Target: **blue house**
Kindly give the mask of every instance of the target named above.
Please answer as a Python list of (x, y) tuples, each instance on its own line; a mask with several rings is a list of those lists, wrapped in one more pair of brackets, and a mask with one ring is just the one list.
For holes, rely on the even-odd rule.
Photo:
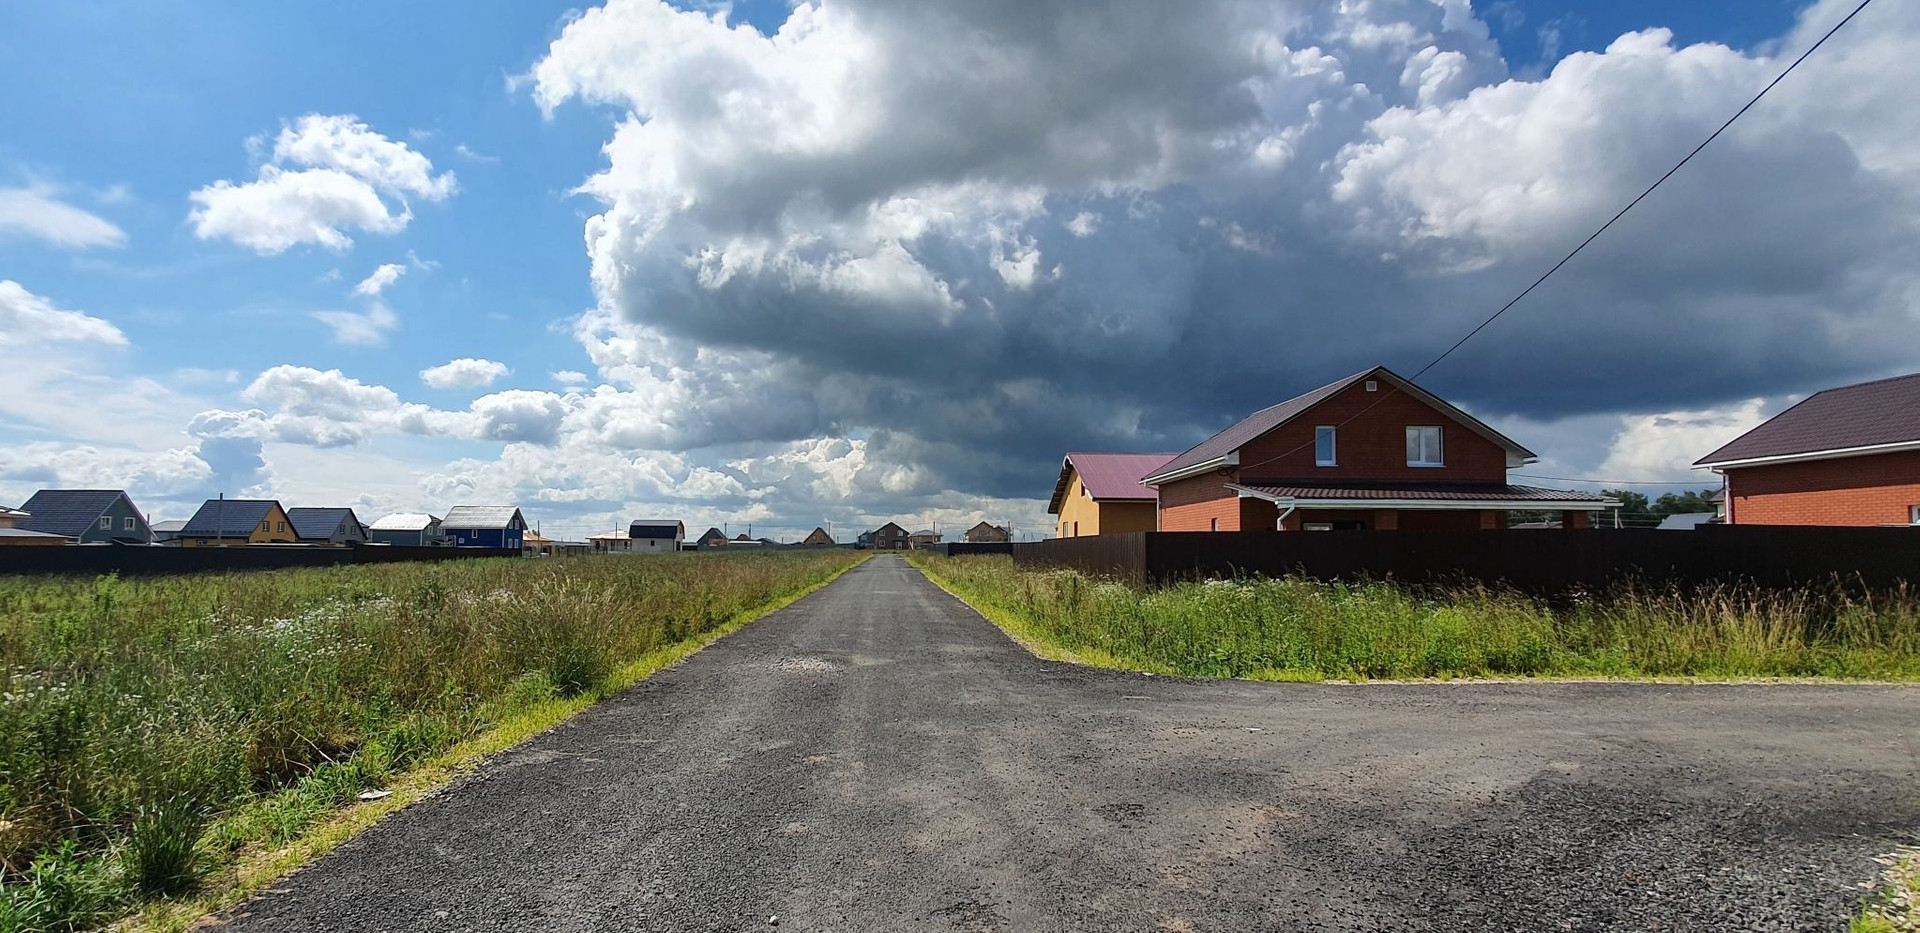
[(452, 539), (455, 546), (521, 549), (523, 545), (523, 536), (528, 527), (519, 509), (512, 506), (456, 506), (449, 510), (441, 522), (441, 533)]
[(19, 508), (30, 515), (16, 522), (16, 527), (23, 530), (60, 535), (76, 539), (81, 544), (127, 543), (132, 544), (151, 544), (152, 534), (145, 518), (123, 490), (64, 490), (42, 489)]

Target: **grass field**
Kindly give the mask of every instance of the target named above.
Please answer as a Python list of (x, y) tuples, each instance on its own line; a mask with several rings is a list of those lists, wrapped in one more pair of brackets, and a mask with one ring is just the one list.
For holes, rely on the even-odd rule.
[(1813, 677), (1920, 680), (1920, 594), (1891, 594), (1867, 600), (1826, 593), (1773, 593), (1732, 588), (1645, 592), (1626, 589), (1549, 604), (1509, 591), (1471, 589), (1430, 592), (1387, 583), (1327, 584), (1291, 578), (1190, 583), (1159, 590), (1140, 590), (1067, 571), (1019, 571), (1007, 557), (915, 555), (912, 560), (937, 581), (1040, 652), (1092, 664), (1191, 676), (1302, 679), (1505, 677), (1668, 677), (1691, 678)]
[(90, 929), (154, 902), (182, 897), (254, 854), (290, 844), (367, 791), (408, 783), (408, 771), (441, 762), (453, 747), (494, 748), (505, 724), (537, 729), (634, 676), (641, 658), (667, 664), (708, 635), (828, 578), (860, 559), (845, 550), (806, 553), (467, 561), (136, 579), (0, 578), (0, 931)]

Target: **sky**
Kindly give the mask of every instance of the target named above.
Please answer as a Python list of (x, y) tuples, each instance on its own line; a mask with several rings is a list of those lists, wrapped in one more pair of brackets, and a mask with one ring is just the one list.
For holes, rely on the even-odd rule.
[[(513, 502), (550, 535), (576, 537), (652, 517), (794, 540), (829, 521), (840, 538), (887, 521), (957, 530), (985, 518), (1037, 537), (1063, 452), (1182, 450), (1250, 412), (1375, 364), (1413, 374), (1547, 268), (1708, 134), (1854, 5), (1850, 0), (1592, 4), (1570, 0), (1196, 0), (1190, 4), (786, 2), (687, 5), (620, 0), (582, 9), (539, 3), (140, 4), (77, 2), (0, 6), (0, 180), (0, 504), (49, 486), (126, 488), (154, 519), (182, 518), (213, 494), (355, 508), (363, 516)], [(1812, 391), (1919, 369), (1920, 113), (1904, 90), (1920, 82), (1920, 6), (1877, 2), (1686, 169), (1534, 294), (1420, 380), (1542, 455), (1513, 479), (1574, 489), (1621, 482), (1715, 485), (1690, 462)]]

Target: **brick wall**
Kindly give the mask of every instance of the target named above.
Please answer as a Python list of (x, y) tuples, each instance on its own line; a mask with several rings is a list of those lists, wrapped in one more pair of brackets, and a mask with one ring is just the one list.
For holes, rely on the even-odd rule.
[(1911, 506), (1920, 505), (1920, 451), (1730, 469), (1727, 473), (1732, 524), (1868, 526), (1909, 523)]
[[(1382, 380), (1376, 393), (1368, 393), (1361, 382), (1326, 400), (1291, 423), (1245, 445), (1240, 454), (1240, 475), (1250, 482), (1279, 479), (1311, 482), (1376, 481), (1505, 483), (1506, 479), (1506, 450)], [(1413, 467), (1407, 466), (1405, 429), (1416, 424), (1442, 426), (1444, 468)], [(1336, 467), (1320, 467), (1315, 465), (1315, 428), (1320, 425), (1336, 425)], [(1364, 415), (1345, 425), (1340, 423), (1364, 411)]]
[(1230, 476), (1213, 472), (1160, 485), (1160, 531), (1240, 531), (1240, 508), (1237, 494), (1225, 489), (1225, 484), (1233, 481)]

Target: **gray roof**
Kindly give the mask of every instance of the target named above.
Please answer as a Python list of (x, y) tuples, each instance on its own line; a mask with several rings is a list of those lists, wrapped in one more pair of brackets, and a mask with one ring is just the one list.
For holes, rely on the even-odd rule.
[(1709, 523), (1716, 518), (1717, 513), (1711, 512), (1703, 513), (1679, 513), (1666, 516), (1657, 527), (1662, 530), (1690, 530), (1700, 525)]
[(350, 518), (357, 525), (358, 521), (351, 508), (308, 508), (293, 508), (287, 511), (289, 521), (293, 524), (297, 537), (304, 539), (328, 539)]
[(628, 538), (645, 538), (650, 539), (684, 537), (684, 526), (678, 520), (636, 520), (629, 525)]
[(1920, 442), (1920, 373), (1820, 391), (1695, 462), (1699, 467), (1735, 461), (1790, 456), (1865, 447)]
[(1323, 401), (1355, 384), (1367, 379), (1381, 380), (1435, 408), (1469, 429), (1522, 458), (1531, 459), (1534, 454), (1472, 416), (1383, 367), (1373, 367), (1257, 412), (1232, 425), (1171, 460), (1139, 481), (1144, 484), (1174, 472), (1220, 459), (1302, 415)]
[(428, 529), (437, 519), (428, 513), (396, 513), (381, 518), (369, 526), (370, 530), (391, 531), (422, 531)]
[(275, 500), (210, 499), (205, 502), (178, 534), (182, 537), (249, 537), (259, 525), (280, 504)]
[(445, 529), (503, 529), (511, 527), (517, 521), (523, 528), (525, 523), (519, 509), (513, 506), (456, 506), (449, 510), (441, 523)]
[(150, 523), (150, 530), (156, 533), (167, 533), (176, 532), (184, 528), (187, 524), (187, 520), (175, 519)]
[(71, 540), (72, 536), (33, 531), (17, 528), (0, 528), (0, 537), (17, 538), (44, 538), (64, 540)]
[(15, 524), (18, 529), (77, 537), (93, 528), (97, 519), (126, 494), (123, 490), (62, 490), (44, 489), (37, 492), (20, 507), (20, 511), (30, 513), (30, 517), (18, 518)]
[(710, 527), (707, 531), (701, 535), (697, 542), (703, 545), (715, 540), (722, 541), (727, 540), (726, 536), (716, 527)]

